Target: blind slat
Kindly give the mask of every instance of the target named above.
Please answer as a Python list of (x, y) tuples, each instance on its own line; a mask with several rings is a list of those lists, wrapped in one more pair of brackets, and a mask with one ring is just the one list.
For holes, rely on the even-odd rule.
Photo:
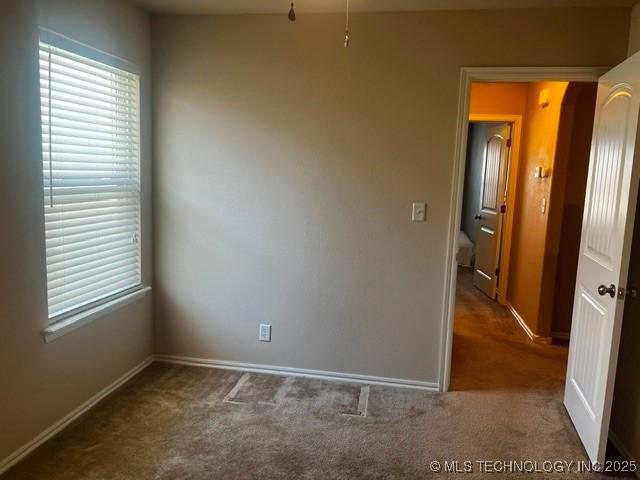
[(134, 270), (136, 266), (132, 264), (131, 257), (125, 257), (107, 262), (102, 261), (94, 265), (83, 266), (81, 270), (76, 268), (75, 272), (67, 269), (59, 273), (59, 278), (54, 278), (53, 274), (49, 280), (49, 287), (52, 292), (57, 288), (63, 288), (66, 293), (71, 290), (77, 285), (86, 284), (101, 278), (108, 278), (109, 275), (126, 272)]
[(99, 276), (91, 281), (91, 280), (79, 282), (74, 288), (66, 288), (62, 294), (60, 289), (52, 289), (50, 296), (50, 303), (54, 305), (71, 300), (78, 301), (76, 298), (94, 294), (95, 290), (101, 290), (110, 288), (114, 283), (117, 284), (124, 282), (131, 284), (135, 281), (136, 270), (129, 270), (116, 275), (107, 275)]
[(110, 101), (106, 101), (85, 96), (81, 94), (72, 94), (59, 92), (53, 89), (49, 92), (41, 88), (41, 95), (48, 95), (50, 102), (57, 103), (61, 106), (68, 105), (81, 106), (100, 113), (107, 112), (114, 113), (127, 116), (132, 114), (134, 106), (128, 102), (118, 101), (114, 99)]
[(53, 255), (73, 249), (82, 249), (99, 245), (104, 242), (120, 240), (127, 241), (134, 244), (135, 240), (133, 236), (134, 232), (129, 228), (122, 227), (111, 230), (107, 229), (103, 234), (102, 231), (99, 238), (95, 233), (74, 235), (64, 239), (45, 239), (47, 249)]
[(59, 236), (68, 234), (79, 233), (93, 228), (98, 229), (108, 224), (115, 225), (119, 222), (119, 224), (125, 224), (132, 223), (137, 224), (139, 221), (139, 217), (133, 213), (126, 212), (122, 213), (90, 217), (87, 219), (82, 218), (70, 219), (65, 219), (58, 221), (51, 222), (51, 225), (46, 225), (46, 232), (47, 238), (55, 235)]
[(93, 234), (111, 232), (116, 228), (123, 228), (127, 227), (135, 233), (139, 220), (137, 216), (132, 215), (130, 216), (124, 216), (111, 220), (102, 220), (73, 225), (74, 226), (66, 226), (46, 230), (46, 240), (59, 239), (63, 238), (66, 241), (74, 240), (72, 236), (88, 234)]
[(75, 265), (69, 265), (64, 268), (55, 270), (48, 271), (47, 273), (49, 281), (52, 281), (65, 278), (65, 276), (69, 277), (78, 273), (91, 270), (92, 271), (105, 266), (123, 262), (130, 262), (135, 259), (135, 252), (131, 251), (125, 251), (124, 253), (111, 255), (109, 259), (102, 258), (100, 257), (92, 261), (85, 259)]
[[(104, 192), (100, 193), (96, 192), (87, 194), (64, 197), (58, 197), (53, 205), (48, 207), (46, 211), (53, 212), (63, 208), (82, 208), (84, 205), (88, 207), (91, 202), (104, 202), (102, 203), (115, 202), (128, 197), (137, 201), (138, 193), (136, 192)], [(47, 194), (49, 189), (45, 189), (45, 194)]]
[(92, 133), (87, 131), (82, 131), (76, 132), (68, 130), (63, 132), (58, 128), (49, 129), (49, 126), (44, 126), (42, 133), (43, 142), (48, 142), (49, 138), (54, 142), (70, 145), (86, 145), (90, 146), (97, 145), (110, 145), (114, 142), (120, 142), (129, 145), (137, 145), (137, 140), (124, 134), (113, 133), (107, 134)]
[[(81, 78), (87, 78), (102, 81), (107, 84), (116, 83), (133, 88), (135, 88), (135, 83), (125, 75), (119, 74), (117, 69), (112, 69), (108, 67), (104, 69), (96, 68), (84, 62), (72, 60), (54, 51), (47, 53), (46, 58), (40, 58), (40, 64), (45, 71), (58, 72), (58, 71), (71, 73)], [(49, 57), (51, 60), (49, 64)]]
[(66, 252), (62, 251), (57, 254), (51, 254), (48, 258), (47, 267), (47, 271), (52, 271), (64, 268), (64, 265), (77, 261), (79, 262), (83, 259), (92, 258), (99, 255), (108, 257), (116, 252), (121, 252), (127, 250), (136, 251), (136, 246), (132, 244), (130, 239), (119, 239), (112, 241), (103, 243), (99, 245), (91, 245), (83, 249), (76, 249), (70, 252)]
[(56, 80), (55, 84), (49, 85), (48, 71), (41, 71), (40, 88), (44, 90), (50, 90), (57, 92), (75, 94), (79, 92), (85, 97), (90, 98), (102, 99), (108, 101), (113, 101), (113, 99), (121, 99), (126, 102), (131, 102), (130, 89), (122, 89), (111, 86), (103, 86), (90, 82), (84, 82), (74, 78), (66, 78), (62, 75), (56, 76), (51, 76), (52, 80)]
[(89, 118), (108, 120), (112, 122), (119, 121), (124, 125), (128, 125), (133, 122), (132, 114), (124, 110), (113, 110), (102, 108), (89, 107), (77, 102), (72, 103), (68, 101), (58, 100), (50, 98), (45, 98), (42, 102), (42, 109), (45, 114), (50, 107), (60, 113), (68, 112), (83, 115)]
[(134, 141), (138, 141), (136, 137), (123, 129), (116, 129), (112, 127), (104, 127), (88, 125), (86, 123), (74, 122), (69, 121), (63, 124), (53, 125), (51, 127), (47, 124), (43, 125), (43, 134), (47, 134), (50, 132), (54, 135), (59, 135), (74, 138), (89, 138), (111, 140), (122, 137), (130, 138)]
[(52, 166), (57, 162), (64, 163), (70, 163), (77, 162), (77, 167), (82, 167), (82, 165), (101, 165), (106, 166), (110, 165), (129, 166), (137, 171), (138, 165), (136, 158), (136, 154), (125, 155), (113, 154), (108, 155), (98, 154), (85, 154), (81, 152), (67, 153), (55, 153), (43, 155), (43, 165)]
[(126, 279), (123, 281), (115, 282), (107, 287), (97, 288), (87, 294), (77, 296), (69, 300), (56, 301), (53, 306), (60, 316), (64, 316), (68, 312), (75, 311), (84, 306), (89, 306), (103, 299), (110, 298), (121, 292), (127, 291), (134, 287), (139, 286), (140, 282), (136, 283), (134, 279)]
[(40, 42), (40, 79), (43, 167), (43, 189), (45, 209), (45, 233), (49, 319), (53, 323), (66, 315), (139, 285), (141, 281), (140, 262), (139, 79), (136, 75)]
[(48, 107), (42, 107), (41, 111), (42, 115), (41, 118), (42, 125), (63, 126), (68, 124), (71, 122), (78, 124), (89, 126), (93, 126), (101, 128), (122, 129), (122, 130), (131, 131), (131, 127), (129, 123), (125, 122), (118, 122), (112, 119), (107, 119), (75, 112), (52, 109), (51, 115), (49, 118), (49, 111)]
[(119, 278), (119, 280), (131, 276), (137, 272), (137, 266), (128, 262), (124, 266), (110, 267), (93, 272), (89, 270), (70, 276), (65, 277), (62, 281), (58, 280), (52, 281), (49, 286), (49, 293), (53, 302), (59, 297), (66, 296), (67, 299), (71, 294), (83, 294), (90, 291), (91, 288), (98, 288), (108, 285), (112, 278)]
[(68, 215), (63, 214), (58, 214), (57, 218), (52, 216), (48, 218), (45, 227), (47, 231), (63, 228), (70, 228), (79, 225), (85, 225), (107, 221), (129, 218), (138, 218), (137, 214), (133, 212), (127, 207), (119, 207), (121, 208), (103, 209), (97, 212), (95, 208), (90, 212), (81, 211), (79, 212), (72, 212)]
[[(87, 202), (77, 202), (72, 204), (68, 203), (64, 204), (57, 204), (45, 210), (45, 221), (55, 221), (64, 218), (79, 218), (87, 216), (98, 215), (111, 209), (117, 209), (117, 211), (129, 211), (131, 207), (137, 205), (137, 200), (133, 198), (120, 198), (116, 199), (111, 199)], [(86, 214), (85, 210), (93, 210)]]

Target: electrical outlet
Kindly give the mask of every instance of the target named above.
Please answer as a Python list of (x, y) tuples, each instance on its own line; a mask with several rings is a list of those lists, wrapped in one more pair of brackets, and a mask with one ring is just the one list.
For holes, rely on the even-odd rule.
[(265, 324), (260, 324), (259, 335), (259, 341), (266, 342), (271, 342), (271, 325)]

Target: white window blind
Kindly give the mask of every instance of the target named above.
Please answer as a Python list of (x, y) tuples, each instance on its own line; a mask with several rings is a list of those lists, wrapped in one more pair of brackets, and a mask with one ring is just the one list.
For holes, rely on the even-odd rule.
[(128, 292), (141, 285), (140, 248), (139, 89), (139, 76), (41, 42), (40, 47), (40, 77), (48, 305), (50, 323)]

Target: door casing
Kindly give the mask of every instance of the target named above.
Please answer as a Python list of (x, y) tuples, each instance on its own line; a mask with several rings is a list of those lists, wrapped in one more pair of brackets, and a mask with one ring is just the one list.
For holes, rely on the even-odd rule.
[(462, 208), (469, 118), (469, 102), (472, 82), (531, 82), (554, 81), (595, 82), (612, 67), (462, 67), (461, 72), (454, 156), (454, 168), (452, 179), (450, 204), (454, 207), (450, 210), (443, 296), (443, 308), (441, 348), (439, 375), (439, 389), (443, 392), (448, 391), (450, 383), (456, 284), (457, 280), (456, 255)]
[(508, 282), (508, 277), (514, 214), (514, 210), (517, 188), (517, 179), (519, 163), (521, 135), (522, 131), (522, 115), (500, 114), (469, 114), (467, 123), (484, 122), (512, 123), (512, 132), (511, 136), (512, 142), (511, 149), (508, 160), (506, 185), (507, 197), (507, 207), (504, 215), (502, 227), (500, 251), (500, 271), (497, 288), (498, 292), (497, 297), (498, 302), (503, 305), (507, 304), (506, 293)]

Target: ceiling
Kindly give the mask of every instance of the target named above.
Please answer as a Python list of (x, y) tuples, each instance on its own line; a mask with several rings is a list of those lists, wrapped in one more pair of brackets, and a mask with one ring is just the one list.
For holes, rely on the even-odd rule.
[[(530, 8), (594, 7), (631, 7), (639, 0), (351, 0), (351, 11), (408, 11), (462, 9)], [(238, 14), (287, 13), (290, 0), (133, 0), (152, 12), (161, 13), (207, 14)], [(345, 8), (345, 0), (295, 0), (295, 8), (297, 13), (343, 12)]]

